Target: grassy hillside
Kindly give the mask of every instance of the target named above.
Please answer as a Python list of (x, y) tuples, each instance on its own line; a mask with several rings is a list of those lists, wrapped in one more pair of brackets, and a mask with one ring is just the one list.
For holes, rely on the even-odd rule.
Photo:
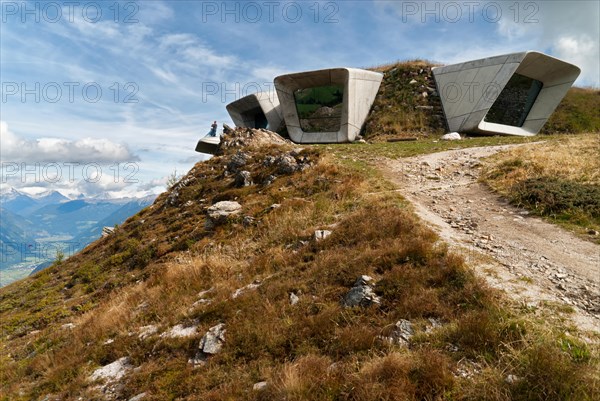
[[(334, 159), (322, 148), (293, 149), (289, 146), (229, 147), (219, 156), (196, 165), (179, 183), (117, 229), (114, 234), (95, 242), (81, 253), (34, 276), (0, 289), (0, 323), (2, 327), (0, 400), (84, 400), (127, 399), (145, 393), (142, 400), (354, 400), (591, 400), (600, 398), (597, 344), (583, 342), (558, 312), (549, 316), (540, 311), (513, 305), (477, 278), (459, 255), (453, 254), (415, 216), (408, 205), (383, 179), (359, 159)], [(223, 350), (196, 367), (192, 362), (204, 332), (222, 322), (226, 326)], [(370, 305), (346, 307), (341, 302), (361, 275), (371, 275), (373, 295), (380, 301)], [(119, 379), (103, 385), (89, 380), (92, 371), (125, 357), (131, 368)], [(239, 201), (242, 212), (207, 227), (207, 208), (220, 201)], [(394, 334), (399, 321), (409, 321), (415, 334), (405, 342)], [(191, 328), (189, 336), (174, 337), (167, 335), (176, 326)], [(315, 229), (332, 231), (324, 240), (315, 239)], [(229, 142), (244, 142), (245, 131), (240, 129)]]
[(571, 88), (561, 103), (557, 108), (541, 131), (542, 134), (555, 134), (560, 133), (571, 134), (600, 131), (600, 90), (581, 88)]
[(437, 92), (431, 69), (434, 65), (427, 61), (415, 60), (416, 61), (401, 62), (372, 68), (372, 70), (384, 73), (384, 78), (381, 85), (364, 128), (364, 136), (369, 139), (380, 139), (410, 137), (429, 137), (446, 132), (440, 98)]

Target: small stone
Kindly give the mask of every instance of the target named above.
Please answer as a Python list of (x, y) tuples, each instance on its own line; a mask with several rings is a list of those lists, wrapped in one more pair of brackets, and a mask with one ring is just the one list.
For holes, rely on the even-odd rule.
[(251, 178), (251, 173), (247, 171), (240, 171), (236, 174), (234, 182), (234, 186), (239, 188), (253, 185), (252, 176)]
[(392, 332), (388, 336), (384, 337), (379, 337), (391, 344), (406, 345), (414, 334), (414, 330), (410, 321), (403, 319), (396, 323)]
[(408, 83), (411, 85), (417, 84), (418, 82), (414, 79), (413, 79)]
[(272, 175), (268, 175), (263, 182), (263, 185), (266, 186), (270, 185), (275, 181), (276, 177), (277, 176)]
[(138, 333), (138, 337), (141, 341), (142, 340), (158, 332), (158, 327), (155, 325), (146, 325), (148, 326), (143, 326), (139, 328)]
[(62, 329), (68, 329), (70, 330), (75, 328), (76, 326), (75, 324), (71, 323), (66, 323), (61, 326)]
[(291, 156), (296, 157), (300, 155), (300, 153), (305, 149), (304, 148), (299, 148), (301, 147), (293, 149), (290, 153)]
[(238, 297), (244, 293), (249, 290), (252, 290), (257, 288), (260, 287), (260, 282), (256, 283), (252, 283), (244, 287), (238, 289), (232, 294), (232, 298), (234, 299)]
[(144, 397), (145, 399), (146, 394), (147, 393), (143, 392), (129, 399), (128, 401), (141, 401)]
[(367, 307), (373, 304), (380, 304), (380, 298), (375, 293), (369, 284), (373, 279), (369, 276), (363, 275), (356, 281), (354, 285), (342, 300), (342, 304), (347, 307), (351, 307), (360, 306)]
[(258, 382), (253, 385), (253, 390), (256, 391), (260, 391), (264, 389), (268, 386), (268, 383), (265, 381), (260, 381), (262, 382)]
[(295, 294), (292, 292), (289, 297), (290, 301), (290, 303), (292, 306), (297, 304), (299, 301), (299, 297)]
[(451, 132), (442, 136), (440, 139), (445, 140), (451, 141), (454, 140), (460, 140), (462, 139), (459, 133), (455, 132)]
[(327, 230), (316, 230), (313, 235), (313, 236), (316, 241), (320, 241), (325, 239), (331, 235), (332, 233), (331, 231)]
[(505, 379), (505, 382), (509, 384), (513, 384), (520, 380), (519, 379), (516, 375), (509, 374)]
[(298, 165), (296, 160), (293, 156), (289, 155), (282, 155), (276, 158), (275, 163), (278, 169), (278, 174), (291, 174), (298, 170)]
[(251, 216), (245, 216), (243, 219), (242, 224), (246, 227), (253, 225), (255, 222), (255, 218)]

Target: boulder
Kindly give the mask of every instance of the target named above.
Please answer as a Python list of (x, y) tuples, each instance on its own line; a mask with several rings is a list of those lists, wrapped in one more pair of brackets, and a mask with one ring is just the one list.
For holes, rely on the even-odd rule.
[(238, 202), (232, 201), (222, 201), (216, 203), (207, 209), (207, 215), (206, 228), (211, 228), (217, 225), (225, 222), (230, 216), (237, 215), (241, 212), (242, 207)]
[(250, 158), (250, 156), (243, 152), (239, 151), (231, 158), (231, 159), (227, 165), (227, 170), (234, 173), (239, 171), (239, 169), (245, 166)]
[(90, 375), (89, 380), (92, 381), (101, 380), (105, 380), (109, 382), (117, 381), (121, 379), (132, 367), (130, 361), (128, 357), (123, 357), (109, 364), (97, 369)]

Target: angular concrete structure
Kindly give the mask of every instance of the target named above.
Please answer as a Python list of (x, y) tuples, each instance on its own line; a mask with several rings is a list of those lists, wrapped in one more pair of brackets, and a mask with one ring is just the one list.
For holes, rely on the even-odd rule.
[(433, 73), (441, 99), (449, 131), (493, 135), (498, 134), (524, 136), (531, 136), (537, 134), (580, 74), (580, 69), (576, 66), (544, 54), (538, 52), (528, 51), (483, 59), (441, 67), (434, 68)]
[(289, 136), (292, 141), (298, 143), (337, 143), (354, 141), (364, 124), (383, 78), (383, 74), (366, 70), (347, 68), (336, 68), (290, 74), (276, 77), (274, 81)]
[(198, 141), (195, 150), (196, 152), (208, 154), (215, 154), (217, 150), (221, 140), (220, 136), (213, 137), (209, 136), (205, 136)]
[(259, 92), (259, 93), (248, 95), (233, 102), (227, 105), (226, 108), (236, 127), (257, 128), (265, 128), (276, 132), (280, 127), (283, 121), (279, 101), (275, 93), (271, 95), (267, 92)]

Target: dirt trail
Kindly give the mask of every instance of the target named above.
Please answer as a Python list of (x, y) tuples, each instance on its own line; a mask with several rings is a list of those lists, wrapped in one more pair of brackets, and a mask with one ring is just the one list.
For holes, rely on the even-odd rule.
[(432, 224), (441, 237), (453, 247), (461, 247), (469, 262), (483, 274), (492, 286), (505, 290), (508, 294), (530, 306), (538, 306), (543, 301), (565, 303), (574, 307), (573, 320), (582, 329), (600, 331), (600, 246), (581, 239), (559, 227), (532, 216), (525, 210), (514, 207), (477, 181), (483, 163), (481, 159), (503, 150), (519, 145), (497, 146), (454, 150), (398, 160), (388, 160), (385, 173), (398, 185), (403, 195), (413, 203), (419, 217)]

